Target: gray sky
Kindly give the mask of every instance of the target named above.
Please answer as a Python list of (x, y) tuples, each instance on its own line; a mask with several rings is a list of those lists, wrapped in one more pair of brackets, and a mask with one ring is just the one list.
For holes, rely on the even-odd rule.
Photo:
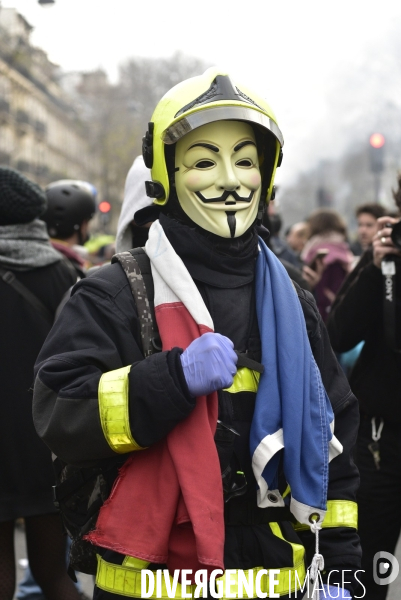
[[(387, 41), (401, 37), (401, 2), (397, 0), (292, 0), (206, 0), (191, 2), (184, 0), (57, 0), (55, 5), (41, 6), (34, 0), (2, 0), (3, 7), (15, 7), (35, 27), (31, 42), (47, 51), (49, 58), (66, 70), (88, 70), (104, 67), (112, 80), (116, 80), (119, 63), (129, 56), (169, 56), (176, 50), (201, 58), (212, 64), (217, 64), (263, 95), (273, 108), (285, 137), (285, 159), (278, 180), (290, 181), (300, 171), (311, 166), (322, 154), (335, 155), (344, 149), (344, 143), (340, 135), (333, 137), (326, 123), (334, 118), (336, 86), (337, 81), (356, 81), (358, 88), (364, 87), (363, 70), (370, 56), (384, 62), (398, 79), (401, 66), (392, 65), (391, 47)], [(323, 126), (326, 136), (323, 148), (316, 141)], [(371, 70), (367, 77), (376, 78)]]

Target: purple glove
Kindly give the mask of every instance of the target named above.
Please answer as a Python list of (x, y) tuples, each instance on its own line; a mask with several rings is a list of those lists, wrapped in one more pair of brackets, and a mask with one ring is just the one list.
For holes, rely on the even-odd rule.
[(352, 596), (348, 589), (339, 588), (336, 586), (331, 586), (323, 585), (326, 594), (326, 598), (330, 600), (330, 598), (339, 600), (346, 599), (352, 599)]
[(219, 389), (230, 387), (237, 370), (236, 364), (238, 357), (234, 351), (232, 341), (226, 337), (216, 333), (206, 333), (199, 338), (195, 339), (180, 356), (184, 374), (191, 396), (195, 397), (208, 394)]

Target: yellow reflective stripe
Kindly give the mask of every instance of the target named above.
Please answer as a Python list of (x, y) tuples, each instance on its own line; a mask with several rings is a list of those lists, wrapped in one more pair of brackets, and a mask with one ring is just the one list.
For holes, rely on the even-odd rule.
[[(126, 557), (122, 565), (117, 565), (107, 562), (98, 555), (98, 566), (96, 580), (97, 587), (106, 591), (121, 595), (126, 597), (141, 598), (141, 570), (127, 566), (132, 557)], [(274, 592), (282, 595), (286, 595), (299, 589), (303, 584), (306, 574), (305, 566), (302, 553), (302, 559), (293, 567), (283, 568), (273, 576), (278, 583), (274, 586)], [(243, 598), (256, 598), (256, 578), (259, 571), (266, 570), (264, 566), (242, 571), (248, 582), (253, 581), (253, 596), (248, 596), (244, 585), (242, 586)], [(230, 597), (239, 598), (238, 571), (230, 574)], [(260, 590), (264, 593), (269, 593), (269, 574), (264, 573), (260, 579)], [(161, 579), (162, 585), (161, 596), (156, 596), (156, 587), (150, 598), (160, 598), (165, 599), (169, 598), (163, 574)], [(225, 592), (226, 586), (226, 574), (216, 580), (216, 585)], [(181, 584), (178, 582), (174, 598), (181, 598)], [(197, 585), (187, 586), (187, 593), (191, 593), (193, 599)], [(170, 574), (170, 587), (173, 580)], [(223, 594), (222, 598), (227, 598)], [(290, 545), (299, 546), (294, 544)]]
[[(329, 500), (327, 503), (327, 510), (326, 515), (322, 524), (322, 528), (337, 527), (349, 527), (357, 529), (358, 527), (358, 508), (356, 502), (343, 500)], [(308, 530), (309, 526), (298, 523), (294, 525), (294, 530)]]
[[(150, 564), (138, 558), (126, 556), (122, 566), (109, 563), (105, 561), (98, 554), (98, 568), (96, 580), (96, 585), (103, 590), (135, 598), (141, 598), (141, 569), (145, 568)], [(282, 596), (299, 590), (303, 584), (306, 576), (306, 571), (304, 559), (305, 549), (301, 544), (292, 543), (285, 539), (278, 523), (270, 523), (269, 525), (274, 535), (290, 545), (293, 552), (293, 567), (284, 567), (274, 574), (274, 579), (278, 582), (274, 586), (274, 592)], [(239, 591), (241, 586), (243, 598), (256, 598), (256, 577), (260, 571), (266, 570), (266, 567), (256, 567), (252, 569), (242, 571), (241, 582), (244, 576), (247, 581), (252, 583), (253, 595), (248, 597), (244, 584), (240, 586), (238, 571), (229, 574), (231, 598), (239, 598)], [(269, 572), (262, 574), (260, 578), (260, 589), (262, 593), (269, 593)], [(218, 590), (226, 591), (226, 573), (215, 581)], [(164, 576), (162, 576), (162, 594), (161, 598), (166, 599), (168, 596)], [(197, 585), (187, 586), (187, 590), (193, 599), (196, 586)], [(181, 598), (181, 586), (178, 582), (176, 590), (175, 598)], [(150, 598), (156, 598), (156, 586), (155, 590)], [(173, 579), (170, 575), (170, 587)], [(227, 598), (224, 594), (221, 598)]]
[(292, 542), (290, 542), (284, 538), (280, 527), (277, 522), (271, 522), (269, 525), (274, 535), (275, 535), (287, 543), (292, 547), (293, 557), (293, 568), (281, 569), (279, 579), (281, 583), (281, 573), (282, 571), (286, 573), (286, 579), (284, 576), (284, 583), (286, 587), (282, 587), (279, 591), (280, 595), (284, 595), (299, 589), (303, 584), (306, 576), (305, 559), (305, 549), (303, 545)]
[(150, 562), (134, 557), (129, 556), (125, 556), (125, 557), (122, 564), (132, 569), (136, 569), (138, 570), (145, 569), (149, 566)]
[[(137, 598), (141, 598), (141, 569), (131, 567), (127, 565), (133, 557), (127, 557), (124, 561), (123, 565), (117, 565), (107, 562), (97, 554), (98, 565), (96, 579), (96, 584), (100, 589), (127, 597)], [(167, 588), (164, 580), (164, 576), (162, 576), (161, 596), (157, 598), (168, 599)], [(181, 598), (181, 584), (177, 583), (176, 593), (175, 598)], [(187, 586), (187, 592), (190, 592), (192, 598), (197, 585)], [(155, 590), (150, 598), (156, 598), (156, 586)], [(170, 575), (170, 585), (172, 585), (173, 578)], [(141, 559), (133, 559), (135, 561)]]
[(278, 537), (287, 543), (292, 547), (293, 553), (293, 564), (295, 567), (304, 561), (305, 549), (303, 545), (292, 542), (290, 542), (284, 538), (279, 525), (277, 522), (271, 522), (269, 524), (272, 531), (274, 535)]
[(131, 433), (129, 419), (129, 398), (128, 375), (132, 366), (129, 366), (105, 373), (100, 378), (98, 394), (100, 419), (104, 435), (111, 448), (117, 453), (125, 453), (143, 449), (134, 439)]
[(231, 387), (224, 390), (231, 393), (248, 392), (252, 392), (256, 393), (257, 391), (260, 378), (260, 373), (257, 372), (245, 367), (243, 367), (238, 369), (233, 381)]

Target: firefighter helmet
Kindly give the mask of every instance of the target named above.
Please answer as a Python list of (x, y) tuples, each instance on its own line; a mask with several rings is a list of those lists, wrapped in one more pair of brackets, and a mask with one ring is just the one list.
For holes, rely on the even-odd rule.
[(265, 100), (243, 86), (234, 84), (229, 76), (214, 67), (209, 69), (202, 75), (184, 81), (172, 88), (157, 104), (147, 131), (143, 139), (143, 155), (146, 166), (151, 169), (152, 181), (147, 183), (147, 192), (156, 204), (163, 205), (168, 201), (170, 190), (170, 182), (165, 149), (174, 144), (189, 132), (205, 124), (223, 120), (237, 120), (251, 123), (258, 137), (259, 161), (262, 178), (262, 197), (267, 202), (274, 197), (274, 178), (277, 166), (281, 165), (282, 155), (283, 137), (273, 112)]

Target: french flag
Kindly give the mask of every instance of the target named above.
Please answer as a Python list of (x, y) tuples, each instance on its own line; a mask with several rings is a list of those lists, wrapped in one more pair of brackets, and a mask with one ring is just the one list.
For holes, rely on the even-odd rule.
[[(110, 496), (101, 509), (95, 529), (88, 537), (94, 544), (153, 563), (166, 563), (171, 574), (176, 570), (191, 569), (193, 574), (200, 569), (206, 569), (209, 574), (215, 569), (224, 569), (224, 505), (220, 465), (214, 440), (218, 414), (218, 399), (215, 393), (197, 398), (195, 407), (189, 416), (178, 424), (163, 440), (146, 449), (134, 453), (124, 464)], [(191, 277), (165, 235), (160, 223), (156, 220), (150, 229), (146, 250), (151, 262), (155, 291), (155, 313), (164, 352), (176, 346), (185, 349), (193, 340), (204, 333), (213, 331), (212, 319)]]
[(176, 344), (177, 336), (182, 340), (180, 347), (185, 348), (196, 338), (205, 333), (214, 331), (213, 321), (195, 284), (183, 262), (169, 242), (159, 221), (155, 221), (150, 228), (148, 241), (145, 247), (146, 252), (150, 259), (155, 291), (154, 301), (156, 318), (164, 350), (169, 350)]

